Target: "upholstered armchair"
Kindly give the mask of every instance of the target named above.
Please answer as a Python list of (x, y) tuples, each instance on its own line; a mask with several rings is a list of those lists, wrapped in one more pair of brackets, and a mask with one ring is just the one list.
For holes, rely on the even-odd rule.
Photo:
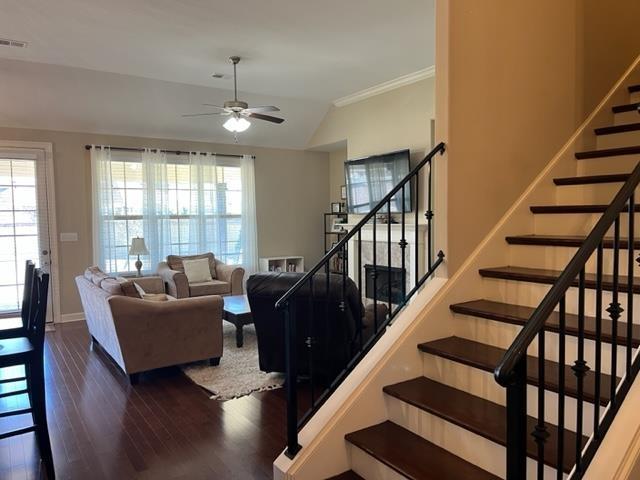
[[(196, 297), (210, 295), (239, 295), (243, 293), (243, 279), (245, 271), (242, 267), (235, 265), (228, 265), (216, 259), (212, 252), (200, 255), (184, 256), (168, 255), (166, 262), (161, 262), (158, 266), (158, 275), (162, 277), (165, 283), (167, 293), (176, 298)], [(205, 259), (209, 260), (209, 268), (212, 280), (207, 281), (190, 283), (184, 269), (183, 261)]]
[[(346, 367), (360, 347), (374, 334), (375, 315), (380, 322), (388, 315), (387, 305), (379, 302), (374, 310), (373, 305), (364, 306), (358, 288), (352, 279), (347, 276), (345, 284), (342, 275), (330, 274), (327, 294), (325, 273), (319, 273), (314, 276), (314, 294), (311, 302), (309, 288), (303, 288), (294, 297), (296, 306), (297, 356), (298, 375), (305, 376), (310, 374), (308, 337), (313, 336), (314, 345), (313, 370), (315, 380), (328, 385)], [(285, 334), (283, 313), (275, 308), (275, 302), (303, 277), (303, 273), (265, 273), (252, 274), (247, 281), (247, 293), (257, 337), (260, 369), (266, 372), (285, 372)]]

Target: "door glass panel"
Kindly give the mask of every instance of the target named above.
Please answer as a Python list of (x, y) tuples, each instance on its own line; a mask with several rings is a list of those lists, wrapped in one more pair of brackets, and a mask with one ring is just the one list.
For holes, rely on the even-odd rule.
[[(5, 158), (0, 157), (0, 316), (14, 314), (19, 315), (24, 278), (25, 261), (29, 259), (39, 266), (40, 258), (37, 191), (36, 190), (36, 161), (32, 160)], [(0, 318), (0, 328), (6, 328), (7, 324), (16, 322)]]

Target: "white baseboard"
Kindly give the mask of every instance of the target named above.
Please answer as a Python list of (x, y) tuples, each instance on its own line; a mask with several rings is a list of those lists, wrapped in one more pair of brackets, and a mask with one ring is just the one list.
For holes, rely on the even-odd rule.
[(68, 323), (73, 322), (84, 321), (85, 317), (84, 312), (77, 312), (79, 313), (63, 314), (61, 315), (59, 319), (58, 318), (56, 322), (53, 323)]

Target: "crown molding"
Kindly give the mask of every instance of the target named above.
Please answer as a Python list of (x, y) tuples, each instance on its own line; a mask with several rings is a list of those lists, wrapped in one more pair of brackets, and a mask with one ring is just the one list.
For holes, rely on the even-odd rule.
[(432, 66), (397, 78), (360, 91), (340, 98), (333, 101), (333, 105), (337, 107), (342, 107), (395, 89), (435, 76), (435, 66)]

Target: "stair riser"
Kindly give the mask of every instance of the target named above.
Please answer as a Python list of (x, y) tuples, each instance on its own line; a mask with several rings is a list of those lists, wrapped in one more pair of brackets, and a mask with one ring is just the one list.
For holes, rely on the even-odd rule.
[(406, 477), (403, 476), (354, 445), (348, 444), (349, 454), (351, 458), (351, 469), (364, 478), (368, 480), (406, 480)]
[(614, 114), (614, 125), (620, 125), (632, 123), (640, 121), (640, 114), (636, 111), (631, 111), (627, 112), (618, 113)]
[[(534, 307), (538, 306), (551, 286), (550, 285), (508, 280), (483, 278), (484, 293), (483, 298), (505, 303)], [(578, 288), (572, 287), (567, 291), (566, 300), (566, 311), (570, 313), (577, 313), (578, 300), (577, 302)], [(595, 316), (595, 290), (585, 289), (585, 315), (590, 316)], [(640, 295), (634, 295), (634, 323), (640, 323)], [(624, 309), (619, 320), (621, 325), (626, 322), (626, 293), (620, 293), (618, 300)], [(606, 308), (612, 300), (612, 292), (602, 291), (602, 304)]]
[[(602, 216), (602, 213), (578, 213), (574, 214), (534, 214), (534, 233), (538, 235), (583, 235), (586, 237), (593, 229), (595, 225)], [(628, 213), (622, 213), (620, 217), (620, 231), (621, 237), (627, 237), (628, 230)], [(636, 212), (635, 216), (634, 235), (635, 239), (640, 239), (640, 213)], [(612, 238), (614, 234), (613, 224), (605, 235)]]
[[(563, 270), (578, 250), (578, 247), (559, 247), (543, 246), (521, 245), (509, 245), (510, 257), (510, 265), (517, 265), (523, 267), (542, 268), (556, 270)], [(614, 253), (613, 249), (603, 249), (603, 271), (610, 274), (613, 269), (613, 261)], [(626, 275), (628, 268), (628, 250), (619, 250), (618, 268), (621, 275)], [(590, 258), (585, 267), (587, 273), (595, 273), (597, 269), (597, 253), (594, 253)], [(634, 260), (634, 266), (633, 271), (636, 277), (640, 277), (640, 266)], [(636, 249), (633, 258), (635, 259), (640, 253), (640, 249)]]
[[(640, 131), (629, 131), (631, 132), (626, 132), (604, 135), (598, 135), (597, 138), (596, 148), (599, 149), (614, 148), (640, 145)], [(640, 122), (640, 115), (639, 115), (635, 122)]]
[[(601, 184), (582, 185), (568, 186), (564, 186), (556, 188), (556, 205), (562, 205), (609, 204), (624, 184), (622, 183), (605, 183)], [(640, 192), (640, 186), (636, 191), (636, 197)]]
[[(504, 478), (506, 473), (506, 450), (503, 446), (427, 412), (404, 402), (396, 398), (387, 395), (386, 400), (389, 419), (416, 434), (491, 473), (500, 477)], [(531, 459), (527, 460), (528, 478), (536, 478), (536, 462)], [(556, 470), (545, 466), (545, 479), (556, 480)]]
[[(502, 405), (506, 405), (506, 390), (495, 381), (493, 373), (478, 369), (444, 358), (428, 354), (423, 354), (423, 360), (424, 376), (439, 382), (467, 392)], [(557, 425), (557, 415), (558, 395), (550, 391), (545, 391), (545, 421)], [(568, 396), (565, 399), (565, 426), (572, 431), (576, 431), (576, 411), (577, 403), (576, 399)], [(527, 385), (527, 414), (533, 417), (537, 417), (537, 400), (538, 390), (537, 386)], [(583, 427), (585, 436), (591, 434), (593, 427), (593, 404), (584, 401)]]
[(629, 103), (636, 103), (640, 102), (640, 92), (634, 92), (630, 94), (630, 98)]
[(586, 159), (576, 160), (577, 164), (577, 171), (579, 176), (588, 175), (616, 174), (618, 173), (630, 173), (640, 160), (640, 155), (621, 155), (619, 156), (601, 157)]
[[(521, 326), (480, 318), (455, 314), (454, 329), (456, 336), (507, 349), (521, 330)], [(548, 331), (545, 337), (545, 358), (557, 362), (559, 358), (559, 335)], [(571, 365), (578, 357), (577, 351), (578, 345), (577, 337), (570, 335), (566, 335), (565, 346), (565, 364)], [(585, 347), (584, 358), (588, 366), (593, 369), (595, 365), (596, 349), (596, 341), (585, 339)], [(607, 374), (611, 373), (611, 357), (612, 349), (609, 343), (603, 342), (601, 351), (602, 359), (602, 372)], [(618, 346), (616, 353), (618, 376), (622, 376), (625, 371), (626, 347)], [(536, 339), (528, 350), (529, 355), (538, 357), (538, 343)]]

